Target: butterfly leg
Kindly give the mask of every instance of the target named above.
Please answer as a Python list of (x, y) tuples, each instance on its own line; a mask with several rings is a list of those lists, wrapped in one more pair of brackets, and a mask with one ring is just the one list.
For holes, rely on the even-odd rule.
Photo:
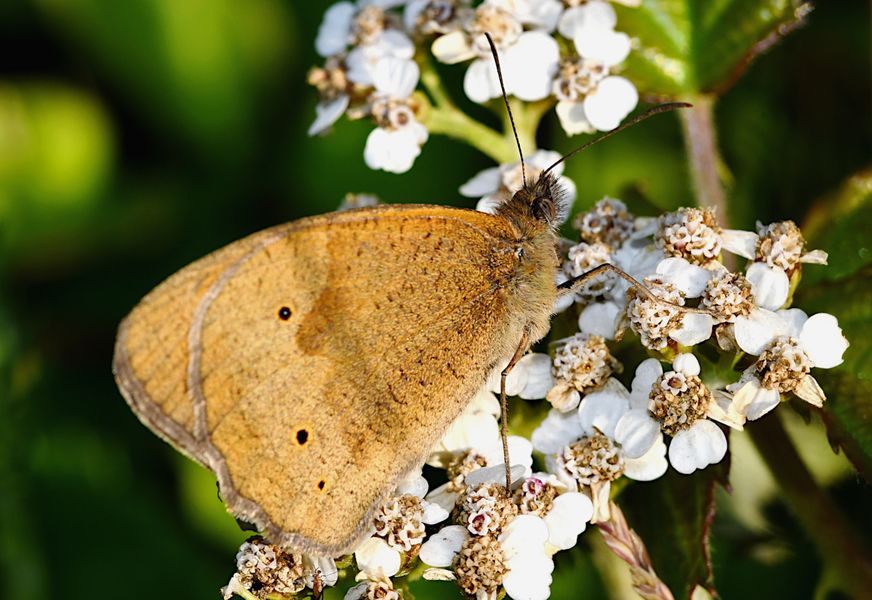
[(578, 276), (572, 278), (558, 285), (558, 293), (559, 297), (563, 297), (567, 295), (572, 294), (580, 287), (599, 276), (607, 272), (613, 273), (626, 281), (633, 287), (650, 300), (657, 303), (669, 305), (679, 309), (684, 312), (702, 314), (706, 314), (714, 316), (712, 312), (707, 310), (680, 305), (661, 298), (652, 293), (646, 286), (618, 267), (609, 263), (603, 263)]
[(511, 465), (509, 456), (508, 441), (507, 411), (506, 380), (508, 375), (526, 352), (529, 346), (529, 331), (525, 329), (518, 346), (508, 364), (501, 372), (500, 389), (501, 413), (501, 438), (503, 449), (505, 467), (506, 483), (506, 492), (511, 495)]

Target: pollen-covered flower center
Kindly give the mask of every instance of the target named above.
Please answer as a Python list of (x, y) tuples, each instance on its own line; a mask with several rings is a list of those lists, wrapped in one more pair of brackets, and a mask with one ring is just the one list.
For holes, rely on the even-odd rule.
[(617, 248), (627, 240), (634, 229), (634, 219), (623, 202), (610, 198), (603, 198), (591, 210), (578, 214), (574, 220), (573, 224), (580, 232), (580, 236), (582, 240), (592, 244), (598, 242), (604, 243), (613, 249)]
[(371, 100), (371, 113), (377, 125), (383, 129), (392, 130), (399, 130), (416, 121), (413, 108), (407, 100), (401, 100), (385, 96), (376, 95)]
[(364, 7), (358, 11), (353, 21), (352, 28), (352, 34), (355, 40), (355, 44), (361, 44), (363, 45), (371, 43), (386, 29), (389, 24), (387, 15), (383, 9), (374, 5), (370, 5)]
[(474, 535), (481, 536), (498, 532), (517, 514), (518, 509), (506, 491), (504, 486), (496, 484), (483, 484), (465, 494), (456, 505), (454, 513), (454, 519), (456, 523), (465, 527)]
[(303, 558), (301, 554), (285, 552), (259, 537), (255, 537), (242, 544), (236, 556), (238, 581), (247, 590), (252, 590), (265, 593), (294, 594), (302, 590), (305, 586)]
[(474, 536), (467, 539), (454, 561), (454, 569), (460, 589), (467, 595), (471, 597), (489, 597), (496, 592), (508, 570), (505, 553), (498, 540), (492, 535), (486, 536)]
[(545, 516), (550, 510), (554, 500), (558, 494), (558, 490), (552, 485), (543, 481), (536, 477), (531, 477), (526, 480), (519, 489), (516, 490), (514, 495), (515, 501), (519, 509), (522, 514), (535, 514), (539, 516)]
[(748, 316), (754, 307), (751, 284), (742, 274), (722, 271), (707, 281), (700, 303), (700, 308), (709, 310), (716, 314), (719, 320), (723, 322), (732, 322), (737, 317)]
[(455, 459), (448, 467), (446, 471), (448, 479), (451, 484), (454, 491), (459, 491), (465, 488), (464, 480), (466, 475), (479, 468), (487, 466), (487, 462), (486, 458), (472, 451), (468, 451)]
[(401, 552), (408, 552), (414, 547), (423, 543), (425, 532), (425, 527), (423, 523), (424, 512), (421, 500), (410, 493), (396, 497), (390, 498), (382, 504), (375, 514), (373, 520), (376, 535), (385, 539), (390, 546)]
[(756, 260), (781, 269), (788, 272), (792, 271), (800, 261), (805, 244), (805, 240), (800, 230), (793, 221), (783, 221), (764, 226), (758, 226), (759, 239), (756, 251)]
[[(598, 242), (590, 243), (582, 242), (571, 247), (568, 252), (568, 260), (564, 262), (563, 269), (568, 277), (577, 277), (603, 264), (608, 263), (612, 260), (610, 247), (603, 243)], [(576, 295), (583, 299), (592, 299), (607, 292), (614, 286), (614, 276), (610, 273), (605, 273), (590, 281), (576, 291)]]
[(570, 385), (580, 392), (585, 393), (602, 386), (614, 372), (620, 368), (620, 364), (610, 353), (604, 337), (582, 333), (577, 333), (557, 347), (553, 361), (552, 372), (555, 378)]
[(794, 391), (809, 372), (812, 366), (811, 361), (795, 339), (788, 337), (778, 337), (761, 354), (755, 364), (755, 370), (763, 388), (785, 393)]
[(394, 588), (390, 580), (384, 579), (385, 580), (370, 581), (367, 586), (365, 594), (363, 597), (364, 600), (400, 600), (401, 596), (399, 594)]
[(326, 101), (332, 100), (339, 96), (350, 92), (353, 86), (347, 76), (347, 69), (343, 62), (337, 57), (331, 57), (327, 59), (324, 68), (316, 67), (310, 70), (307, 80), (309, 84), (315, 87), (321, 100)]
[(653, 416), (660, 421), (661, 429), (669, 435), (673, 435), (692, 426), (698, 420), (705, 417), (710, 404), (714, 399), (712, 394), (698, 376), (674, 371), (670, 371), (665, 373), (655, 382), (649, 395), (648, 409)]
[(624, 462), (619, 447), (602, 433), (597, 432), (593, 436), (583, 437), (578, 441), (564, 448), (558, 458), (558, 462), (566, 472), (577, 481), (580, 485), (587, 486), (601, 482), (608, 482), (616, 479), (624, 472)]
[[(651, 298), (634, 288), (630, 288), (627, 292), (628, 296), (627, 315), (632, 329), (640, 338), (643, 345), (649, 349), (661, 350), (669, 344), (669, 334), (681, 327), (683, 314), (680, 308)], [(683, 305), (684, 301), (682, 293), (674, 286), (656, 277), (647, 277), (644, 281), (646, 288), (656, 297), (674, 304)]]
[(490, 56), (490, 48), (484, 35), (486, 33), (490, 34), (496, 47), (501, 50), (515, 43), (523, 31), (523, 26), (517, 19), (508, 12), (495, 6), (487, 4), (482, 4), (477, 9), (467, 28), (471, 36), (474, 48), (483, 56)]
[(557, 76), (554, 83), (553, 91), (556, 98), (561, 101), (577, 102), (596, 89), (600, 82), (608, 76), (609, 70), (604, 63), (591, 59), (580, 58), (578, 59), (567, 59), (561, 62)]
[(720, 228), (717, 224), (714, 214), (710, 209), (688, 208), (683, 208), (674, 212), (665, 214), (659, 218), (659, 227), (655, 235), (655, 244), (668, 255), (684, 258), (690, 262), (702, 265), (708, 264), (719, 256), (721, 251)]

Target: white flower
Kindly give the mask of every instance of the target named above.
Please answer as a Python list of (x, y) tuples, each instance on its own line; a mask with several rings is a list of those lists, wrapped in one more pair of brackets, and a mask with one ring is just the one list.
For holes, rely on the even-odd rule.
[(521, 514), (537, 514), (543, 518), (549, 530), (549, 535), (545, 550), (550, 554), (573, 547), (577, 542), (578, 536), (584, 531), (594, 512), (592, 503), (586, 495), (575, 491), (568, 491), (565, 485), (552, 473), (536, 473), (526, 479), (520, 488), (515, 493)]
[(612, 357), (603, 337), (579, 333), (571, 337), (556, 341), (552, 371), (556, 383), (547, 393), (546, 397), (553, 407), (562, 412), (567, 412), (576, 408), (584, 395), (601, 387), (606, 383), (613, 372), (622, 370), (620, 363)]
[(492, 440), (499, 437), (499, 427), (497, 418), (500, 414), (500, 407), (499, 400), (487, 388), (483, 388), (473, 398), (460, 416), (450, 425), (439, 444), (434, 448), (428, 461), (429, 465), (446, 468), (454, 457), (454, 453), (482, 447), (490, 444)]
[(661, 430), (673, 438), (669, 446), (669, 461), (677, 471), (687, 474), (720, 461), (727, 451), (727, 440), (719, 427), (710, 418), (737, 429), (743, 428), (744, 416), (732, 398), (721, 394), (712, 394), (699, 377), (700, 370), (699, 361), (691, 354), (678, 354), (673, 361), (673, 370), (665, 373), (659, 361), (653, 358), (643, 361), (637, 368), (629, 400), (630, 410), (617, 426), (615, 436), (630, 456), (646, 451), (652, 441), (659, 438)]
[(377, 598), (380, 600), (400, 600), (401, 596), (394, 588), (392, 582), (388, 577), (374, 579), (368, 579), (349, 589), (344, 596), (344, 600), (365, 600), (369, 598)]
[(406, 30), (411, 32), (415, 31), (423, 35), (437, 34), (446, 34), (460, 29), (462, 25), (471, 15), (473, 10), (469, 8), (469, 0), (411, 0), (405, 6), (403, 19)]
[(316, 120), (309, 126), (308, 135), (312, 136), (322, 133), (328, 129), (344, 114), (350, 103), (350, 95), (353, 85), (349, 80), (345, 63), (337, 57), (329, 57), (322, 68), (316, 68), (309, 72), (308, 82), (317, 88), (319, 101), (316, 107)]
[(371, 113), (378, 125), (368, 136), (364, 152), (365, 161), (370, 168), (399, 173), (408, 171), (420, 153), (420, 147), (428, 138), (427, 129), (417, 121), (409, 99), (418, 81), (419, 69), (415, 61), (393, 58), (383, 58), (376, 67), (374, 77), (375, 91), (370, 99)]
[(797, 226), (791, 221), (784, 221), (765, 226), (757, 222), (758, 234), (755, 238), (756, 248), (754, 257), (755, 261), (748, 267), (746, 275), (752, 285), (756, 301), (763, 307), (773, 311), (785, 305), (790, 289), (790, 278), (803, 263), (818, 264), (827, 264), (827, 254), (819, 250), (804, 252), (805, 240)]
[(776, 313), (781, 324), (768, 332), (768, 336), (761, 336), (755, 340), (758, 344), (753, 353), (759, 355), (757, 362), (745, 371), (738, 382), (727, 386), (727, 390), (733, 393), (734, 402), (742, 407), (747, 419), (756, 420), (779, 405), (782, 394), (791, 393), (819, 408), (827, 397), (809, 371), (813, 368), (831, 368), (841, 364), (843, 355), (849, 344), (844, 336), (836, 318), (826, 313), (818, 313), (811, 317), (799, 309), (788, 309)]
[(684, 258), (692, 263), (703, 266), (709, 266), (717, 262), (722, 249), (746, 258), (753, 258), (757, 237), (753, 232), (720, 228), (712, 209), (688, 208), (681, 208), (673, 212), (662, 215), (658, 218), (658, 226), (654, 236), (655, 244), (669, 256)]
[(646, 429), (654, 435), (643, 435), (644, 439), (637, 439), (636, 432), (621, 424), (631, 409), (630, 394), (617, 380), (611, 379), (602, 390), (588, 394), (581, 402), (578, 411), (563, 413), (553, 409), (532, 435), (533, 448), (545, 454), (547, 467), (571, 490), (583, 489), (589, 491), (593, 504), (593, 521), (608, 520), (608, 498), (611, 482), (623, 475), (638, 480), (653, 480), (666, 471), (665, 448), (658, 427)]
[[(546, 543), (549, 537), (548, 526), (542, 518), (527, 513), (511, 520), (497, 538), (490, 536), (470, 536), (464, 527), (450, 526), (443, 529), (428, 540), (422, 548), (420, 557), (424, 563), (434, 567), (453, 567), (459, 585), (464, 592), (478, 598), (495, 598), (501, 584), (509, 597), (518, 600), (544, 600), (549, 597), (553, 562), (546, 550)], [(494, 587), (493, 581), (500, 582)]]
[(464, 78), (464, 89), (468, 97), (475, 102), (481, 103), (502, 95), (494, 61), (484, 33), (490, 33), (499, 52), (507, 94), (526, 101), (545, 99), (551, 93), (551, 83), (558, 66), (559, 50), (556, 40), (543, 31), (524, 31), (521, 19), (524, 15), (513, 13), (490, 2), (485, 2), (476, 9), (475, 16), (469, 23), (466, 31), (455, 31), (437, 38), (433, 43), (432, 52), (440, 62), (454, 64), (473, 58)]
[[(486, 169), (478, 173), (460, 187), (459, 191), (464, 197), (480, 198), (477, 207), (480, 211), (495, 214), (500, 205), (523, 187), (523, 181), (520, 161)], [(561, 195), (559, 202), (557, 223), (562, 223), (567, 217), (576, 198), (576, 185), (568, 178), (563, 176), (564, 164), (560, 162), (551, 172), (556, 176)], [(525, 159), (527, 184), (534, 182), (541, 172), (549, 167), (562, 157), (559, 153), (547, 150), (538, 150)]]
[(501, 8), (514, 15), (523, 24), (535, 29), (542, 29), (550, 33), (554, 30), (563, 11), (563, 3), (559, 0), (489, 0), (490, 3)]
[(553, 85), (553, 92), (558, 101), (556, 111), (566, 134), (590, 133), (596, 130), (605, 131), (614, 129), (638, 104), (638, 91), (628, 79), (612, 74), (615, 67), (624, 61), (630, 50), (630, 39), (626, 34), (614, 31), (616, 16), (610, 4), (599, 0), (594, 0), (582, 5), (569, 8), (561, 17), (559, 27), (561, 35), (574, 41), (579, 58), (569, 58), (563, 61)]

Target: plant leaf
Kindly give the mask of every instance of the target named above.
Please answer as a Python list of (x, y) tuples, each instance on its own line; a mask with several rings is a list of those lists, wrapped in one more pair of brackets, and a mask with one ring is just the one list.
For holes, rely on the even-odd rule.
[(698, 93), (722, 93), (735, 81), (756, 57), (801, 23), (811, 8), (800, 0), (658, 0), (644, 0), (639, 7), (617, 6), (619, 28), (638, 40), (638, 49), (627, 58), (627, 73), (643, 93), (679, 98)]
[(655, 571), (672, 591), (676, 599), (690, 598), (696, 585), (701, 585), (713, 592), (713, 575), (709, 544), (709, 531), (715, 512), (715, 484), (727, 482), (729, 467), (729, 455), (722, 462), (688, 476), (680, 474), (671, 469), (661, 478), (644, 486), (632, 485), (621, 495), (620, 502), (630, 526), (639, 534), (648, 549)]

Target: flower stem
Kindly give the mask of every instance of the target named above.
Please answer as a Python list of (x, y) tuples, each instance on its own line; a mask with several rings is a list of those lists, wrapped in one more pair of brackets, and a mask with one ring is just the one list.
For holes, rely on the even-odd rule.
[(862, 597), (872, 589), (872, 557), (851, 529), (825, 491), (819, 487), (800, 457), (778, 416), (772, 414), (748, 427), (751, 437), (775, 480), (786, 503), (804, 528), (806, 533), (815, 545), (823, 561), (834, 575), (833, 580), (838, 582), (845, 591), (856, 597)]
[(722, 225), (728, 227), (726, 198), (720, 175), (723, 164), (718, 148), (714, 112), (715, 96), (699, 95), (692, 99), (693, 106), (679, 111), (684, 139), (688, 154), (688, 160), (694, 194), (699, 207), (713, 209)]
[(510, 163), (516, 161), (516, 153), (514, 142), (508, 143), (506, 139), (496, 131), (473, 119), (455, 107), (438, 107), (434, 106), (421, 121), (431, 133), (442, 134), (464, 142), (484, 153), (498, 163)]

